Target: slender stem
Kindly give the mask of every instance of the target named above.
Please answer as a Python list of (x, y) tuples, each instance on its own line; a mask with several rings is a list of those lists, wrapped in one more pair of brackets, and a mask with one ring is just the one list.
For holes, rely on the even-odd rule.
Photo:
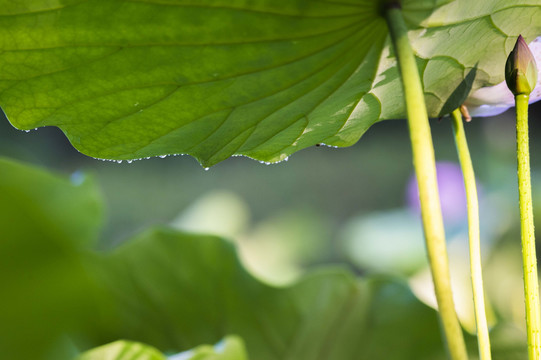
[(405, 98), (414, 164), (418, 183), (424, 232), (428, 256), (431, 269), (440, 316), (450, 355), (453, 360), (460, 360), (467, 359), (467, 355), (462, 330), (456, 314), (451, 288), (450, 276), (441, 208), (437, 184), (435, 161), (433, 146), (422, 86), (413, 52), (407, 36), (407, 30), (400, 6), (396, 3), (391, 3), (385, 9), (385, 17), (390, 30), (391, 36), (401, 75)]
[(541, 341), (540, 337), (541, 325), (538, 280), (534, 229), (530, 173), (529, 145), (528, 124), (528, 95), (515, 95), (516, 106), (517, 128), (517, 151), (518, 173), (519, 201), (521, 229), (521, 235), (523, 262), (524, 283), (528, 345), (529, 359), (539, 360), (541, 356)]
[(481, 360), (491, 360), (489, 333), (486, 316), (482, 274), (481, 248), (480, 241), (479, 210), (477, 190), (474, 171), (466, 138), (460, 109), (456, 109), (452, 114), (452, 122), (455, 141), (463, 175), (467, 200), (468, 218), (469, 243), (471, 276), (476, 323), (477, 330), (479, 355)]

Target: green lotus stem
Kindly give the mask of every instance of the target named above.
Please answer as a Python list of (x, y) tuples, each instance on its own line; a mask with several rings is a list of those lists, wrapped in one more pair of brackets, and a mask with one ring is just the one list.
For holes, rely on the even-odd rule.
[(397, 59), (403, 85), (414, 164), (418, 183), (424, 232), (428, 256), (442, 325), (450, 356), (454, 360), (461, 360), (468, 359), (462, 331), (456, 313), (452, 293), (442, 214), (437, 184), (435, 161), (433, 146), (421, 81), (413, 52), (407, 36), (407, 29), (399, 3), (393, 2), (385, 6), (384, 14), (389, 28), (393, 45)]
[(537, 267), (531, 190), (530, 169), (529, 143), (528, 126), (528, 109), (529, 95), (520, 94), (515, 96), (517, 125), (517, 154), (518, 176), (519, 200), (523, 264), (526, 316), (529, 359), (539, 360), (541, 357), (541, 325), (539, 293)]
[(478, 343), (479, 356), (481, 360), (491, 360), (489, 333), (486, 316), (483, 285), (480, 237), (479, 214), (479, 210), (477, 190), (474, 171), (472, 163), (465, 133), (460, 109), (457, 109), (451, 113), (454, 137), (464, 180), (467, 202), (470, 262), (471, 276)]

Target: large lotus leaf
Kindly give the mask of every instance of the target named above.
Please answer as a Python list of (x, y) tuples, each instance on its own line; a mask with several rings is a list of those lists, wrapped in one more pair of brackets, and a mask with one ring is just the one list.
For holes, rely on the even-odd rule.
[(51, 350), (51, 344), (56, 343), (65, 332), (78, 330), (88, 321), (89, 314), (94, 310), (92, 299), (95, 295), (93, 284), (84, 267), (84, 247), (95, 241), (101, 220), (101, 199), (95, 186), (89, 179), (74, 183), (45, 171), (0, 158), (0, 351), (4, 359), (42, 359), (45, 353)]
[[(190, 153), (207, 167), (237, 153), (270, 162), (282, 160), (295, 151), (319, 143), (340, 146), (352, 145), (375, 121), (405, 117), (401, 87), (385, 21), (380, 14), (381, 0), (312, 1), (308, 0), (100, 0), (20, 1), (0, 0), (0, 103), (13, 125), (21, 129), (52, 125), (60, 127), (79, 151), (94, 157), (112, 159), (130, 159), (169, 154)], [(519, 33), (529, 40), (541, 33), (541, 5), (539, 0), (489, 1), (455, 0), (403, 0), (403, 7), (424, 84), (429, 113), (433, 116), (444, 115), (463, 102), (470, 89), (502, 81), (505, 57)]]
[(291, 286), (280, 288), (268, 286), (251, 277), (242, 267), (231, 244), (219, 238), (186, 234), (167, 229), (157, 229), (144, 234), (97, 261), (104, 282), (116, 307), (107, 318), (103, 319), (102, 331), (95, 339), (96, 344), (108, 342), (122, 337), (147, 343), (163, 351), (172, 352), (190, 348), (198, 344), (215, 342), (227, 334), (237, 334), (244, 339), (250, 358), (259, 360), (284, 359), (342, 359), (378, 358), (409, 359), (431, 359), (444, 352), (435, 312), (419, 303), (404, 284), (386, 279), (359, 282), (345, 270), (331, 270), (314, 272)]

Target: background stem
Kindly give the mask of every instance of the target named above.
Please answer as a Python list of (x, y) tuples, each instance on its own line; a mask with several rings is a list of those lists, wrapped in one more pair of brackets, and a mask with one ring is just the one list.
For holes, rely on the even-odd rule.
[(407, 36), (407, 28), (398, 3), (390, 3), (385, 10), (385, 17), (390, 30), (391, 36), (401, 75), (406, 105), (413, 157), (413, 162), (417, 177), (426, 245), (441, 321), (451, 358), (455, 360), (467, 359), (467, 355), (462, 330), (457, 318), (452, 294), (444, 229), (437, 183), (434, 152), (422, 86), (413, 52)]
[(479, 214), (478, 196), (474, 171), (467, 142), (460, 110), (456, 109), (452, 114), (452, 120), (454, 137), (461, 166), (464, 180), (466, 194), (468, 215), (469, 249), (472, 287), (477, 331), (479, 356), (481, 360), (491, 360), (489, 333), (486, 316), (483, 285), (480, 237)]
[(517, 154), (518, 176), (519, 198), (523, 263), (526, 318), (528, 338), (528, 350), (530, 359), (540, 360), (541, 346), (540, 334), (541, 328), (539, 294), (534, 228), (530, 173), (529, 141), (528, 128), (528, 95), (515, 95), (516, 106), (517, 128)]

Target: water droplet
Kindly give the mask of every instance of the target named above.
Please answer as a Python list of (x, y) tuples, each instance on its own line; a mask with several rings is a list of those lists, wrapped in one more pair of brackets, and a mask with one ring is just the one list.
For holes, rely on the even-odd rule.
[(116, 160), (117, 163), (120, 164), (122, 163), (122, 160)]
[(324, 143), (320, 143), (319, 142), (320, 146), (325, 146), (331, 148), (337, 148), (335, 149), (339, 148), (338, 146), (330, 145)]
[(29, 133), (31, 131), (29, 130), (23, 130), (27, 133)]
[(73, 185), (77, 186), (81, 185), (84, 181), (85, 177), (84, 173), (80, 171), (76, 171), (72, 173), (70, 177), (70, 181)]
[(205, 167), (204, 170), (207, 171), (210, 169), (209, 167)]
[(135, 160), (127, 160), (127, 163), (130, 164)]
[(162, 159), (167, 157), (167, 155), (160, 155), (159, 158), (163, 158)]

